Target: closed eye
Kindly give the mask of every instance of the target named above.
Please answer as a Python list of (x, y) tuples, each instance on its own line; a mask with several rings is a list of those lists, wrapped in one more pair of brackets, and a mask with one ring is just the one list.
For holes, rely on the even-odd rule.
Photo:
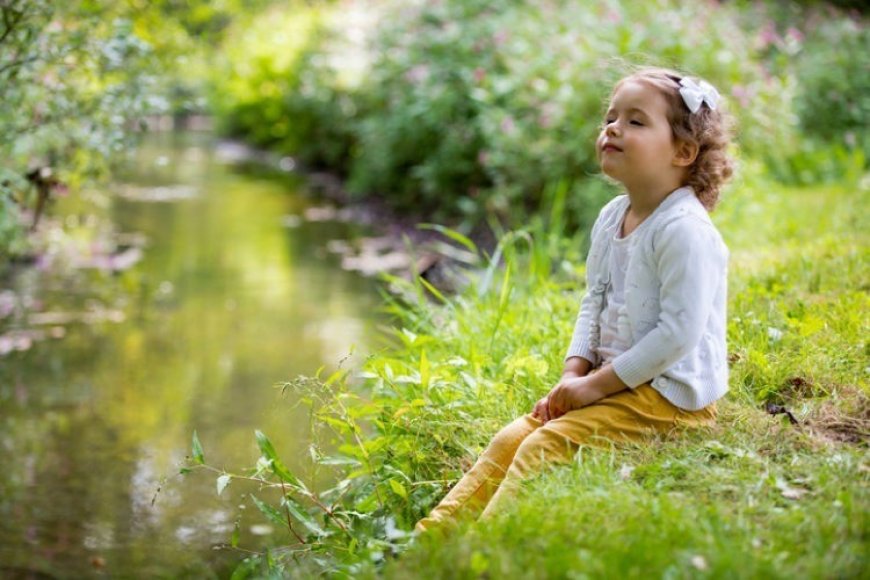
[(630, 120), (630, 124), (638, 126), (643, 126), (645, 125), (641, 122), (636, 120), (632, 120), (631, 122)]

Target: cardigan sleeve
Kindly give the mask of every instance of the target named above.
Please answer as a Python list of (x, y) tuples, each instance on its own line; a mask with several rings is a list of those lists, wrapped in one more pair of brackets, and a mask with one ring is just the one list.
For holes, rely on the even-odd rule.
[(589, 361), (595, 367), (598, 363), (598, 357), (590, 340), (595, 315), (599, 309), (596, 303), (599, 295), (596, 291), (593, 277), (587, 266), (586, 275), (586, 282), (587, 290), (582, 299), (576, 320), (571, 342), (564, 360), (572, 357), (579, 356)]
[(599, 288), (598, 279), (600, 273), (596, 267), (599, 261), (596, 256), (603, 251), (599, 233), (606, 224), (625, 202), (624, 195), (611, 200), (600, 212), (593, 226), (590, 238), (591, 242), (586, 262), (586, 291), (582, 299), (576, 320), (571, 342), (564, 359), (579, 356), (589, 361), (594, 366), (598, 365), (599, 359), (591, 340), (592, 335), (598, 323), (597, 317), (600, 313), (600, 302), (603, 298), (603, 288)]
[(660, 313), (656, 326), (631, 347), (612, 361), (613, 370), (621, 380), (632, 389), (651, 380), (666, 370), (696, 347), (700, 341), (712, 311), (717, 291), (727, 272), (727, 252), (714, 226), (694, 215), (684, 215), (666, 224), (658, 234), (652, 254), (660, 286)]

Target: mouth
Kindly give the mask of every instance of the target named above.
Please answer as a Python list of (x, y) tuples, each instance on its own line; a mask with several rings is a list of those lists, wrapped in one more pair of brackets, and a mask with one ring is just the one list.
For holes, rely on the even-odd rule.
[(607, 152), (622, 152), (622, 149), (612, 144), (607, 143), (609, 144), (604, 144), (601, 149), (602, 153)]

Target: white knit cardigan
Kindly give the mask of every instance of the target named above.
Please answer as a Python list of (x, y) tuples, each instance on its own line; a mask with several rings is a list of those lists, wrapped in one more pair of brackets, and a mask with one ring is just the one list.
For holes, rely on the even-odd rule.
[[(648, 382), (674, 405), (687, 410), (701, 409), (723, 396), (729, 387), (726, 341), (727, 267), (729, 252), (708, 214), (689, 186), (673, 191), (647, 219), (646, 227), (642, 228), (626, 272), (624, 297), (631, 334), (631, 347), (611, 362), (616, 375), (632, 389)], [(605, 295), (610, 280), (609, 261), (610, 248), (629, 203), (627, 194), (614, 199), (603, 208), (594, 224), (586, 267), (587, 291), (582, 300), (567, 358), (579, 356), (598, 366), (601, 362), (596, 352), (600, 339), (600, 315), (605, 306)]]

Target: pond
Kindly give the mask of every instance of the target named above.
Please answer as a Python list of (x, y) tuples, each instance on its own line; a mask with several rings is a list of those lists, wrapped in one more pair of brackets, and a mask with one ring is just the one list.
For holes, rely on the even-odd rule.
[[(258, 455), (253, 430), (265, 431), (291, 469), (307, 465), (309, 424), (306, 409), (282, 397), (277, 382), (336, 368), (350, 352), (367, 353), (379, 339), (378, 282), (341, 269), (340, 260), (325, 249), (330, 241), (364, 236), (363, 226), (333, 221), (312, 221), (298, 218), (314, 203), (303, 180), (290, 174), (245, 170), (221, 160), (218, 144), (205, 132), (149, 135), (116, 175), (107, 192), (65, 198), (53, 211), (74, 231), (86, 221), (141, 241), (141, 261), (124, 270), (25, 267), (4, 283), (6, 294), (25, 295), (36, 304), (30, 319), (49, 323), (49, 338), (0, 358), (0, 578), (75, 578), (102, 575), (118, 577), (225, 577), (242, 555), (213, 547), (227, 541), (239, 514), (243, 543), (253, 547), (283, 539), (248, 507), (240, 510), (241, 494), (231, 486), (218, 498), (214, 476), (201, 473), (179, 476), (179, 468), (190, 453), (191, 434), (196, 430), (210, 464), (231, 469), (253, 465)], [(121, 259), (139, 246), (121, 247)]]

